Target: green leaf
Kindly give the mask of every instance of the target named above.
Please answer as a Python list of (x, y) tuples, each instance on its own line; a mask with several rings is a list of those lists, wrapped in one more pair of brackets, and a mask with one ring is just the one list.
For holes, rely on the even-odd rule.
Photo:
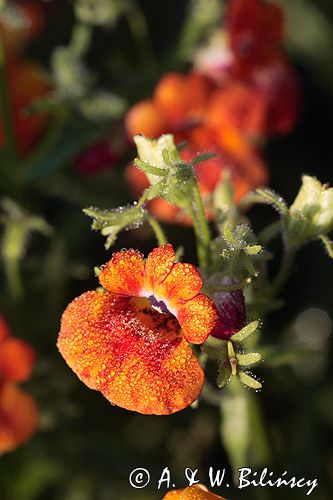
[(83, 209), (84, 213), (93, 219), (92, 229), (100, 231), (103, 236), (108, 236), (105, 245), (106, 249), (109, 249), (115, 241), (120, 231), (127, 229), (134, 229), (143, 223), (146, 217), (147, 213), (143, 208), (137, 205), (128, 205), (130, 206), (119, 207), (115, 209), (109, 210), (100, 209), (100, 208), (91, 207)]
[(98, 92), (85, 98), (80, 102), (79, 107), (81, 114), (87, 119), (96, 122), (114, 120), (122, 117), (127, 107), (126, 101), (119, 96), (109, 92)]
[(177, 149), (180, 153), (188, 144), (188, 141), (184, 140), (177, 144)]
[(238, 354), (236, 355), (237, 361), (239, 366), (243, 366), (244, 367), (253, 365), (258, 363), (261, 359), (261, 354), (260, 354), (256, 352), (252, 352), (250, 353), (242, 354)]
[(262, 251), (262, 246), (260, 245), (254, 245), (250, 246), (247, 246), (244, 250), (247, 255), (256, 255)]
[(234, 342), (238, 343), (242, 342), (255, 332), (258, 329), (259, 325), (259, 321), (253, 321), (247, 325), (237, 333), (232, 336), (231, 339)]
[(262, 388), (262, 384), (256, 379), (251, 375), (253, 374), (250, 375), (242, 370), (238, 370), (238, 375), (241, 382), (248, 387), (255, 390), (258, 390)]
[(209, 160), (215, 157), (216, 157), (216, 153), (204, 153), (206, 154), (201, 154), (196, 156), (195, 158), (191, 160), (191, 164), (194, 165), (201, 162)]
[(230, 245), (231, 247), (235, 247), (234, 246), (238, 248), (238, 243), (239, 243), (235, 237), (233, 231), (233, 225), (228, 222), (227, 221), (224, 225), (223, 230), (223, 234), (224, 238), (228, 245)]
[(212, 336), (211, 335), (201, 347), (202, 350), (211, 360), (228, 361), (227, 342), (224, 340), (218, 339)]
[(217, 386), (220, 388), (226, 387), (224, 386), (227, 385), (230, 380), (232, 375), (231, 370), (230, 364), (228, 363), (221, 363), (219, 366), (217, 380)]
[(284, 199), (277, 193), (273, 190), (269, 188), (257, 188), (256, 192), (263, 200), (263, 202), (265, 202), (273, 206), (279, 211), (281, 215), (283, 215), (287, 214), (288, 210), (287, 204), (286, 203)]
[(325, 235), (320, 235), (319, 238), (324, 244), (325, 247), (329, 257), (333, 259), (333, 242)]
[(167, 175), (167, 170), (162, 168), (156, 167), (145, 162), (137, 158), (137, 159), (134, 160), (135, 165), (141, 170), (145, 173), (160, 177), (163, 177)]

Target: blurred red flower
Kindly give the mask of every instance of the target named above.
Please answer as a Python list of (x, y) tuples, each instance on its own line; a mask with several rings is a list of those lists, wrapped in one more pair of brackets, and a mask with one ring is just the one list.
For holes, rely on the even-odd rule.
[[(301, 98), (300, 85), (296, 74), (291, 64), (284, 53), (281, 46), (284, 36), (284, 17), (282, 9), (276, 5), (259, 0), (230, 0), (228, 7), (226, 28), (228, 48), (219, 43), (213, 51), (212, 47), (200, 51), (198, 58), (198, 69), (211, 78), (221, 86), (218, 92), (218, 112), (224, 122), (231, 123), (244, 134), (249, 137), (262, 138), (277, 134), (285, 134), (291, 132), (297, 121), (300, 112)], [(226, 52), (228, 64), (225, 64)]]
[(129, 142), (123, 127), (116, 125), (110, 132), (108, 137), (94, 144), (80, 154), (74, 161), (74, 168), (78, 173), (88, 175), (97, 173), (109, 167), (117, 166), (126, 152), (129, 146)]

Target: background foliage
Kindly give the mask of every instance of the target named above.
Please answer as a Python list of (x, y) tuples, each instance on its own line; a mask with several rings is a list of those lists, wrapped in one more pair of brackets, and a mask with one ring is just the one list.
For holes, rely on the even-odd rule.
[[(37, 350), (38, 362), (28, 389), (37, 399), (41, 412), (40, 430), (27, 445), (0, 459), (0, 498), (8, 500), (84, 500), (135, 499), (156, 500), (162, 497), (156, 486), (163, 467), (169, 466), (178, 487), (185, 485), (184, 467), (199, 468), (201, 481), (207, 483), (207, 467), (229, 467), (219, 436), (219, 415), (216, 407), (204, 405), (168, 417), (142, 416), (109, 405), (99, 393), (87, 390), (66, 366), (55, 347), (61, 311), (73, 297), (96, 286), (93, 268), (107, 260), (109, 255), (99, 234), (90, 231), (90, 221), (81, 212), (83, 206), (95, 205), (109, 207), (126, 204), (130, 197), (122, 175), (126, 160), (133, 157), (134, 150), (118, 166), (86, 177), (73, 168), (73, 158), (88, 145), (108, 134), (114, 120), (95, 124), (80, 117), (72, 106), (65, 127), (56, 138), (46, 160), (36, 163), (22, 189), (17, 187), (18, 168), (6, 173), (0, 166), (1, 195), (11, 196), (32, 212), (43, 216), (53, 230), (47, 235), (36, 233), (27, 241), (21, 268), (24, 293), (22, 299), (14, 300), (5, 280), (4, 269), (0, 269), (0, 309), (7, 318), (15, 335), (29, 341)], [(311, 173), (323, 181), (332, 181), (333, 84), (333, 6), (329, 0), (287, 0), (280, 2), (285, 6), (289, 25), (286, 47), (300, 76), (304, 94), (303, 112), (298, 126), (291, 135), (270, 141), (264, 149), (271, 176), (271, 186), (291, 201), (296, 194), (302, 173)], [(332, 345), (314, 328), (307, 338), (312, 344), (324, 347), (322, 355), (264, 372), (264, 390), (257, 394), (274, 451), (270, 467), (278, 473), (285, 470), (302, 477), (318, 478), (320, 485), (313, 495), (318, 500), (329, 498), (332, 486), (333, 440), (332, 429), (333, 421)], [(163, 2), (136, 0), (134, 12), (128, 16), (122, 13), (112, 29), (95, 28), (86, 59), (101, 87), (116, 93), (129, 104), (150, 95), (159, 77), (166, 71), (185, 68), (188, 62), (180, 51), (188, 1), (182, 0)], [(265, 334), (272, 343), (287, 345), (295, 331), (297, 317), (312, 306), (333, 314), (332, 296), (333, 268), (316, 243), (300, 252), (296, 271), (284, 293), (285, 308), (270, 315)], [(73, 7), (68, 2), (53, 0), (58, 4), (47, 19), (47, 26), (42, 35), (26, 47), (25, 56), (38, 60), (50, 70), (50, 57), (54, 46), (68, 43), (74, 21)], [(255, 488), (233, 493), (231, 489), (221, 492), (229, 498), (252, 499), (304, 498), (303, 491)], [(146, 253), (154, 243), (153, 235), (147, 227), (120, 236), (114, 249), (136, 246)], [(151, 470), (152, 484), (142, 491), (129, 488), (128, 477), (131, 470), (141, 466)], [(190, 230), (175, 227), (171, 229), (175, 244), (184, 242), (184, 232), (188, 231), (186, 257), (195, 259)], [(270, 208), (252, 210), (252, 219), (259, 230), (272, 216)]]

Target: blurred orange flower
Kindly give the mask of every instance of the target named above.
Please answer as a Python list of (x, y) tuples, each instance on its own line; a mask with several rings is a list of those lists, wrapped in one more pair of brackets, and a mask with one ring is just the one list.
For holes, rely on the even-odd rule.
[(100, 391), (110, 402), (126, 409), (146, 414), (170, 414), (186, 408), (199, 396), (204, 378), (202, 370), (188, 343), (202, 344), (209, 335), (217, 319), (217, 313), (213, 302), (200, 292), (203, 283), (198, 270), (190, 264), (174, 263), (175, 255), (172, 246), (168, 244), (154, 249), (145, 262), (141, 252), (130, 250), (115, 253), (98, 277), (106, 291), (87, 292), (75, 299), (64, 312), (58, 342), (60, 352), (68, 364), (82, 381), (89, 387)]
[[(171, 73), (163, 76), (156, 88), (152, 99), (140, 102), (132, 107), (126, 118), (126, 127), (130, 136), (140, 133), (153, 138), (157, 138), (163, 133), (173, 133), (177, 142), (187, 141), (187, 145), (182, 151), (182, 156), (185, 161), (190, 161), (200, 152), (214, 152), (215, 157), (199, 164), (195, 168), (201, 193), (205, 197), (212, 193), (222, 178), (222, 172), (230, 171), (234, 186), (236, 202), (240, 199), (244, 194), (258, 185), (267, 183), (268, 179), (266, 168), (258, 152), (242, 136), (235, 126), (229, 124), (228, 120), (220, 119), (214, 112), (217, 90), (207, 78), (194, 72), (186, 75)], [(170, 206), (163, 200), (156, 199), (149, 204), (150, 211), (166, 222), (188, 222), (176, 207)], [(126, 170), (126, 177), (135, 194), (139, 195), (145, 187), (149, 185), (145, 175), (138, 170), (131, 164)]]
[[(52, 88), (46, 75), (38, 65), (34, 63), (25, 61), (16, 58), (9, 60), (6, 66), (7, 81), (10, 97), (10, 101), (13, 123), (18, 149), (21, 154), (25, 154), (30, 151), (42, 133), (48, 118), (47, 113), (36, 112), (30, 113), (28, 109), (35, 99), (44, 95)], [(5, 139), (2, 120), (0, 118), (0, 150), (5, 145)]]
[(16, 383), (21, 383), (27, 381), (30, 377), (35, 360), (35, 354), (31, 347), (25, 342), (10, 336), (10, 332), (7, 323), (1, 315), (0, 318), (0, 453), (10, 452), (29, 439), (36, 429), (38, 420), (38, 411), (35, 403), (32, 397), (17, 387)]
[(200, 484), (196, 484), (198, 485), (191, 486), (181, 490), (176, 490), (168, 492), (163, 498), (163, 500), (221, 500), (226, 500), (225, 498), (214, 494), (214, 493), (209, 492), (207, 488)]

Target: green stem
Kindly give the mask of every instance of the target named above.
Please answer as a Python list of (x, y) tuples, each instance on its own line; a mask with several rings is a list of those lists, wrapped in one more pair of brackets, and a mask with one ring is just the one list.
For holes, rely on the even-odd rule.
[(19, 264), (19, 259), (12, 259), (8, 258), (4, 260), (4, 264), (6, 277), (10, 293), (14, 300), (19, 300), (22, 296), (23, 292), (23, 288), (20, 275)]
[(203, 248), (203, 263), (204, 267), (208, 267), (211, 262), (211, 238), (210, 231), (205, 214), (203, 202), (197, 183), (195, 183), (193, 190), (194, 199), (197, 211), (196, 215), (193, 208), (191, 214), (197, 238), (199, 239)]
[(258, 240), (264, 245), (265, 245), (270, 241), (276, 237), (281, 231), (281, 220), (279, 220), (274, 222), (262, 230), (258, 235)]
[(203, 267), (207, 267), (208, 263), (206, 257), (206, 253), (203, 245), (201, 228), (199, 226), (196, 214), (190, 202), (187, 210), (192, 220), (194, 230), (196, 238), (197, 251), (198, 261), (200, 266)]
[(154, 232), (158, 243), (159, 245), (163, 245), (167, 244), (168, 241), (166, 236), (161, 226), (156, 219), (149, 214), (147, 216), (147, 221), (150, 225)]
[(282, 289), (287, 281), (292, 271), (295, 262), (295, 258), (297, 250), (297, 248), (287, 243), (285, 243), (284, 253), (282, 263), (279, 271), (272, 283), (270, 290), (270, 296), (274, 297), (279, 294)]
[(278, 210), (281, 215), (285, 215), (288, 211), (287, 207), (281, 197), (280, 197), (275, 193), (270, 191), (263, 188), (257, 188), (256, 191), (251, 192), (245, 195), (242, 199), (238, 205), (238, 209), (240, 213), (244, 213), (248, 209), (255, 204), (262, 204), (269, 205), (273, 207)]

